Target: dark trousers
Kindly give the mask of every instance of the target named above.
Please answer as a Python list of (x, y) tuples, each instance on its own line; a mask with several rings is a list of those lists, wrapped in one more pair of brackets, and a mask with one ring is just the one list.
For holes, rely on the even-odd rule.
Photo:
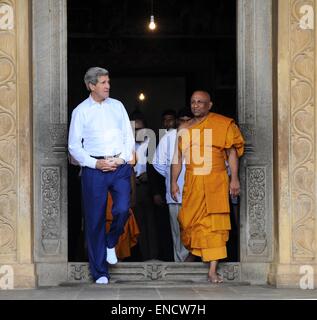
[(142, 183), (136, 185), (136, 205), (134, 213), (140, 232), (138, 239), (138, 244), (139, 252), (141, 256), (139, 260), (144, 261), (153, 259), (157, 259), (158, 253), (158, 240), (157, 227), (155, 222), (154, 207), (149, 190), (149, 186), (148, 183)]
[[(130, 181), (131, 171), (131, 167), (128, 163), (120, 166), (115, 172), (103, 172), (97, 169), (92, 169), (85, 166), (82, 171), (82, 190), (83, 204), (85, 216), (85, 229), (86, 239), (90, 269), (93, 279), (95, 280), (102, 276), (109, 278), (108, 267), (106, 260), (106, 248), (113, 248), (117, 243), (121, 234), (123, 233), (125, 224), (127, 222), (130, 203), (130, 197), (131, 185)], [(109, 232), (106, 234), (106, 208), (108, 191), (110, 192), (113, 200), (113, 205), (112, 210), (113, 220)]]

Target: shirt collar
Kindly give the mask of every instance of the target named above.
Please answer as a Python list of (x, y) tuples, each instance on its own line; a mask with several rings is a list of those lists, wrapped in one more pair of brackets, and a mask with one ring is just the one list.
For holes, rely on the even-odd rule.
[[(90, 94), (88, 99), (89, 101), (89, 105), (92, 106), (96, 104), (96, 105), (100, 105), (100, 103), (96, 102), (93, 98), (91, 94)], [(106, 98), (101, 104), (101, 105), (108, 102), (109, 101), (108, 99), (110, 98)]]

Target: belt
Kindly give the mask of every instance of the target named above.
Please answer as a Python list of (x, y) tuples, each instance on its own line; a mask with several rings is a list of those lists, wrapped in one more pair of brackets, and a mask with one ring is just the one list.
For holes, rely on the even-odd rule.
[(99, 159), (104, 159), (117, 158), (122, 154), (120, 153), (115, 155), (109, 156), (93, 156), (91, 155), (92, 158)]

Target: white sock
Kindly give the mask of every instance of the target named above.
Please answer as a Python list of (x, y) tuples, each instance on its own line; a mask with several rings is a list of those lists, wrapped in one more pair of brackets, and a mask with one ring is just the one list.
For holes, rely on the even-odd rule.
[(117, 257), (115, 252), (115, 248), (110, 248), (112, 249), (107, 248), (107, 259), (106, 259), (109, 264), (116, 264), (118, 262)]
[(108, 278), (104, 276), (101, 277), (96, 280), (97, 285), (98, 284), (108, 284)]

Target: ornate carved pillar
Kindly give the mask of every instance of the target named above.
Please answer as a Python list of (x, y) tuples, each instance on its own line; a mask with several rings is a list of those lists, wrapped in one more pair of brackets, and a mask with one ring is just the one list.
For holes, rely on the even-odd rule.
[(30, 0), (0, 0), (0, 267), (5, 265), (13, 268), (13, 287), (35, 287), (35, 276), (32, 249), (32, 181), (31, 174), (32, 162), (31, 149), (32, 143), (30, 91), (31, 72), (30, 67), (30, 41), (29, 37), (30, 31)]
[(317, 282), (317, 250), (316, 246), (317, 236), (317, 179), (317, 120), (316, 101), (317, 87), (316, 83), (317, 75), (317, 54), (316, 46), (317, 40), (316, 23), (314, 15), (317, 8), (317, 0), (291, 0), (278, 2), (278, 62), (277, 135), (276, 187), (278, 218), (277, 224), (278, 232), (278, 245), (276, 255), (276, 264), (272, 265), (270, 277), (270, 281), (280, 287), (300, 287), (305, 284), (304, 278), (315, 282), (315, 289)]
[(238, 0), (237, 5), (237, 11), (238, 23), (237, 27), (238, 77), (238, 105), (239, 123), (246, 141), (245, 154), (240, 164), (241, 194), (240, 217), (240, 245), (241, 279), (253, 283), (265, 283), (273, 257), (273, 129), (273, 98), (272, 75), (272, 0)]
[(33, 0), (33, 58), (35, 62), (33, 68), (33, 119), (34, 141), (34, 201), (35, 247), (34, 252), (39, 285), (56, 285), (67, 280), (67, 245), (68, 241), (67, 234), (67, 108), (67, 4), (66, 0)]

